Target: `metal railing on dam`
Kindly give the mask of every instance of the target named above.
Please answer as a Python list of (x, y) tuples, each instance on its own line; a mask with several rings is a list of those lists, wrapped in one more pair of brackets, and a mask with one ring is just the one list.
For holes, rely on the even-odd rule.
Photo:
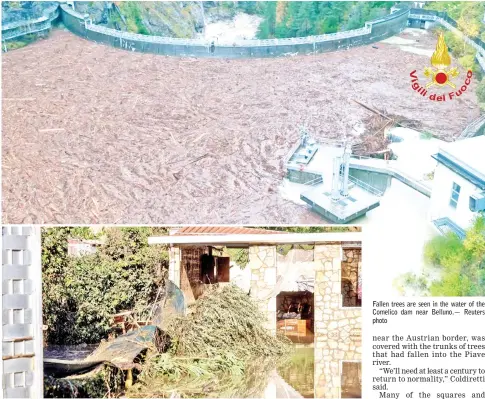
[(402, 31), (407, 25), (408, 20), (415, 19), (436, 22), (461, 35), (465, 41), (477, 50), (477, 60), (485, 71), (485, 43), (478, 38), (470, 38), (463, 34), (457, 27), (457, 22), (448, 16), (446, 12), (439, 12), (431, 10), (402, 8), (382, 18), (366, 22), (362, 28), (329, 34), (303, 37), (279, 39), (253, 40), (228, 40), (220, 39), (214, 42), (206, 39), (184, 39), (137, 34), (109, 28), (93, 24), (89, 16), (78, 13), (66, 4), (60, 4), (47, 9), (42, 17), (33, 20), (23, 21), (7, 24), (2, 27), (2, 41), (6, 41), (26, 35), (37, 33), (51, 29), (53, 21), (60, 16), (66, 28), (72, 32), (84, 38), (116, 47), (133, 51), (179, 56), (234, 58), (257, 57), (269, 57), (299, 54), (311, 54), (335, 51), (368, 44), (385, 39)]
[(2, 25), (2, 42), (3, 42), (27, 35), (49, 30), (52, 28), (52, 22), (58, 18), (60, 13), (58, 4), (45, 10), (42, 17), (31, 20), (14, 22)]
[(485, 126), (485, 114), (484, 114), (472, 121), (462, 132), (458, 139), (463, 139), (472, 137), (477, 136), (481, 134), (484, 134)]
[(227, 58), (270, 57), (299, 54), (311, 54), (335, 51), (372, 43), (394, 35), (402, 31), (407, 25), (409, 9), (399, 10), (383, 18), (365, 23), (364, 27), (358, 29), (316, 36), (283, 39), (219, 41), (215, 42), (204, 39), (183, 39), (145, 35), (130, 33), (92, 24), (88, 16), (81, 15), (73, 10), (66, 4), (60, 4), (62, 21), (68, 30), (84, 38), (116, 47), (132, 51), (178, 56)]
[(430, 198), (432, 188), (422, 180), (417, 179), (417, 178), (406, 173), (397, 167), (396, 166), (396, 161), (388, 160), (352, 155), (350, 163), (350, 169), (355, 169), (384, 174), (395, 178), (410, 187), (424, 195)]

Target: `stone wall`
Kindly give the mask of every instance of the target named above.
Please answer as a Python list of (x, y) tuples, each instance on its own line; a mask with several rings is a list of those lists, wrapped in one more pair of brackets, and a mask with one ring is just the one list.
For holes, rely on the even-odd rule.
[(347, 307), (355, 307), (361, 305), (361, 300), (358, 295), (358, 282), (361, 265), (361, 248), (349, 248), (343, 250), (342, 268), (341, 275), (342, 306)]
[(276, 334), (276, 294), (275, 290), (277, 273), (276, 260), (276, 246), (251, 246), (249, 249), (249, 262), (248, 266), (251, 271), (251, 296), (256, 299), (262, 312), (266, 313), (268, 317), (267, 328)]
[(345, 360), (361, 361), (361, 309), (344, 309), (341, 305), (341, 272), (342, 250), (340, 245), (315, 245), (315, 260), (316, 276), (314, 297), (315, 315), (315, 396), (321, 398), (340, 398), (341, 382), (341, 362)]

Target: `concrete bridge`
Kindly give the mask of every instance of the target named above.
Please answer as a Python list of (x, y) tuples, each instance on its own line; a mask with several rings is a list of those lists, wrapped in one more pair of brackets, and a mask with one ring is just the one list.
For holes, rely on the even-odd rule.
[(431, 185), (408, 174), (399, 168), (398, 161), (392, 160), (385, 160), (374, 158), (364, 157), (352, 155), (350, 161), (350, 169), (354, 169), (377, 173), (384, 174), (395, 178), (410, 187), (424, 195), (430, 198), (432, 189)]

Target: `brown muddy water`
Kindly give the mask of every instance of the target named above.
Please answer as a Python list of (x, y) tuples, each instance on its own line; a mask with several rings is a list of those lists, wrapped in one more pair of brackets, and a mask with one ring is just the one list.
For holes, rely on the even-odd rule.
[[(298, 347), (288, 356), (278, 361), (275, 368), (269, 367), (264, 370), (265, 376), (250, 370), (254, 375), (240, 377), (243, 391), (237, 390), (239, 394), (243, 393), (242, 397), (255, 397), (255, 389), (260, 391), (258, 396), (266, 398), (310, 398), (314, 397), (314, 349), (311, 347)], [(50, 345), (44, 349), (44, 357), (48, 358), (68, 360), (78, 360), (83, 359), (89, 355), (99, 346), (95, 344), (93, 345), (77, 345), (73, 346), (63, 345)], [(226, 392), (217, 393), (212, 392), (210, 397), (228, 397)], [(265, 383), (261, 384), (262, 379)]]
[[(305, 125), (317, 141), (353, 138), (356, 130), (372, 113), (350, 99), (355, 99), (384, 112), (420, 122), (429, 130), (450, 138), (456, 136), (480, 113), (474, 87), (458, 100), (440, 104), (439, 113), (433, 101), (422, 101), (410, 87), (409, 72), (429, 66), (429, 57), (402, 50), (400, 45), (382, 43), (326, 54), (265, 59), (190, 59), (129, 52), (84, 40), (68, 32), (55, 30), (48, 38), (3, 55), (2, 110), (2, 201), (4, 223), (66, 223), (261, 224), (322, 223), (321, 219), (304, 208), (280, 197), (278, 188), (285, 174), (284, 162), (289, 150), (299, 140), (299, 127)], [(431, 34), (419, 38), (417, 45), (433, 50), (436, 39)]]

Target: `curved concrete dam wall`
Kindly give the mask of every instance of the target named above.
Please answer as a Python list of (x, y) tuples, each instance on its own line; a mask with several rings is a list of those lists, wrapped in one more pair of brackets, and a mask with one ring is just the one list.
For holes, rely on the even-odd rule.
[(62, 21), (68, 30), (86, 39), (124, 49), (133, 51), (175, 56), (221, 58), (273, 57), (296, 54), (311, 54), (329, 52), (373, 43), (394, 35), (402, 31), (407, 25), (409, 9), (399, 10), (383, 18), (365, 23), (363, 28), (331, 34), (298, 38), (284, 39), (254, 40), (244, 40), (231, 43), (225, 43), (219, 42), (214, 44), (204, 39), (181, 39), (135, 34), (116, 30), (92, 24), (87, 16), (79, 14), (63, 3), (60, 7)]
[(45, 10), (42, 16), (36, 19), (14, 22), (2, 25), (2, 42), (19, 38), (26, 35), (33, 34), (38, 34), (42, 32), (50, 30), (52, 28), (52, 24), (59, 16), (60, 10), (59, 6), (56, 5)]

